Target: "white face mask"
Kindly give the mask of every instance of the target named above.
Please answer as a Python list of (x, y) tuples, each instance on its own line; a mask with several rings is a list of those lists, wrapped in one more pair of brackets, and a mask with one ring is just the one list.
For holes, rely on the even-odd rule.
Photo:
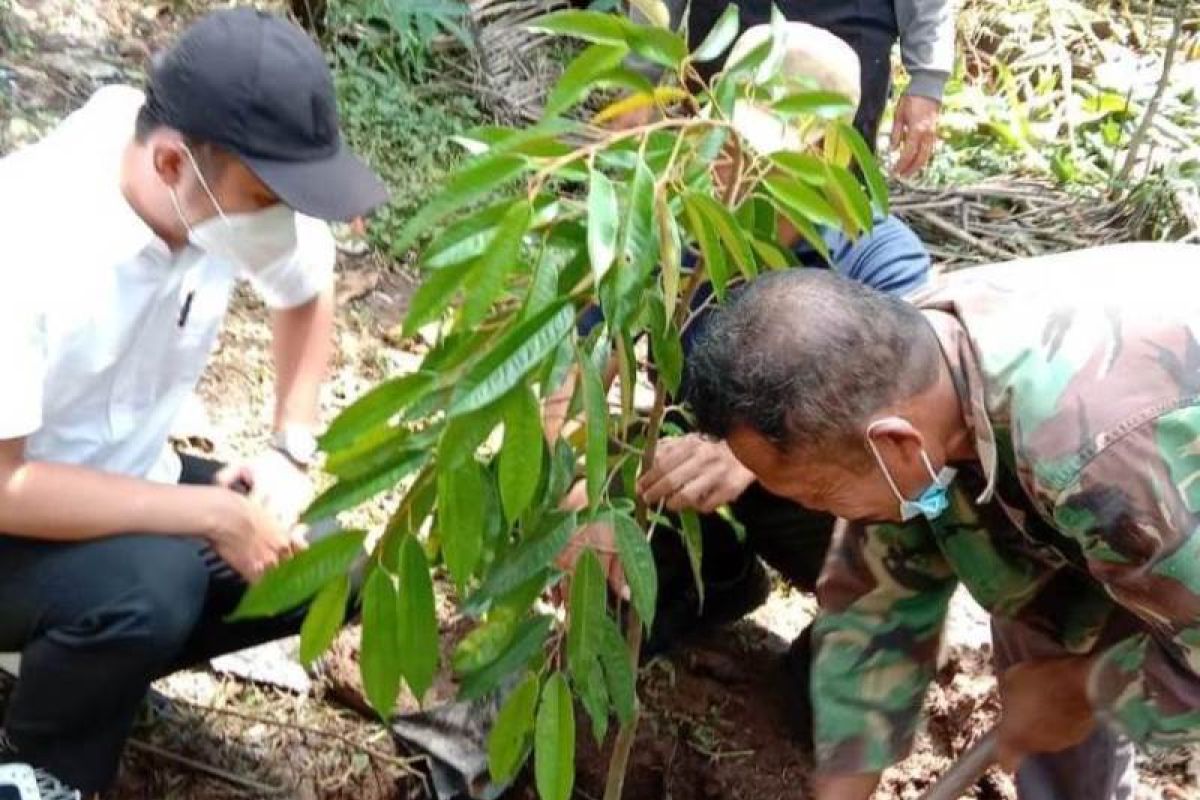
[(196, 247), (212, 255), (229, 260), (244, 271), (258, 273), (293, 257), (297, 248), (297, 238), (295, 212), (282, 204), (276, 204), (262, 210), (246, 213), (226, 214), (220, 206), (204, 178), (190, 150), (185, 145), (185, 151), (202, 187), (217, 211), (217, 215), (193, 226), (186, 218), (173, 187), (167, 187), (176, 211), (189, 234), (189, 241)]

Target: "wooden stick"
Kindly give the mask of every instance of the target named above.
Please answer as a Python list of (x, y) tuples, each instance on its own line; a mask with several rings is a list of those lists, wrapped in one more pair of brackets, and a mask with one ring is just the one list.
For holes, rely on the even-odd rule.
[(267, 784), (173, 752), (152, 744), (135, 739), (128, 739), (128, 745), (131, 749), (196, 772), (202, 773), (239, 787), (252, 791), (258, 796), (267, 796), (272, 797), (281, 795), (288, 791), (290, 787)]
[(928, 212), (919, 212), (920, 218), (932, 226), (970, 245), (986, 255), (1003, 260), (1010, 260), (1018, 256), (993, 245)]
[(1162, 71), (1156, 90), (1131, 140), (1126, 159), (1122, 168), (1117, 177), (1117, 185), (1123, 185), (1127, 182), (1137, 160), (1137, 155), (1153, 123), (1167, 87), (1175, 56), (1182, 34), (1185, 13), (1188, 3), (1179, 0), (1179, 4), (1175, 14), (1173, 32), (1167, 44)]

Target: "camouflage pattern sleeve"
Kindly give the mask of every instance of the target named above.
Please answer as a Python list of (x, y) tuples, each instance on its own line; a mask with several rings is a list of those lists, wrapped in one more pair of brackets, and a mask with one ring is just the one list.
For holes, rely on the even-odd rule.
[(927, 522), (919, 521), (907, 524), (863, 526), (841, 523), (817, 589), (822, 611), (815, 624), (815, 656), (811, 691), (814, 710), (816, 755), (819, 772), (830, 774), (877, 772), (905, 756), (911, 748), (925, 692), (933, 675), (942, 627), (957, 579), (941, 554)]
[(1089, 569), (1119, 604), (1139, 616), (1146, 630), (1100, 653), (1090, 677), (1089, 692), (1098, 716), (1144, 746), (1200, 740), (1200, 469), (1200, 406), (1182, 406), (1141, 423), (1106, 446), (1083, 468), (1072, 486), (1061, 495), (1054, 515), (1061, 528), (1081, 544)]

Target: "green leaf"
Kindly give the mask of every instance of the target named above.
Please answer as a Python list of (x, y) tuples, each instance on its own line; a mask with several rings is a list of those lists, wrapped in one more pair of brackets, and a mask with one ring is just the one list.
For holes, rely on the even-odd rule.
[(673, 395), (677, 393), (681, 384), (684, 358), (679, 331), (671, 324), (665, 332), (651, 329), (651, 344), (653, 361), (665, 383), (666, 387)]
[(807, 91), (801, 93), (791, 94), (771, 103), (771, 109), (781, 116), (809, 115), (825, 119), (834, 119), (853, 113), (855, 109), (854, 103), (843, 94), (829, 91)]
[(437, 319), (451, 307), (455, 294), (462, 288), (467, 278), (473, 271), (477, 262), (467, 261), (430, 271), (422, 277), (420, 285), (411, 298), (410, 305), (403, 324), (403, 332), (405, 336), (411, 336), (423, 326)]
[(825, 259), (826, 263), (832, 264), (831, 256), (829, 252), (827, 243), (814, 225), (796, 209), (789, 205), (779, 203), (777, 207), (779, 211), (814, 249)]
[(755, 83), (760, 84), (766, 83), (775, 77), (784, 60), (786, 53), (787, 21), (776, 5), (772, 4), (770, 25), (771, 29), (770, 50), (759, 66), (755, 74)]
[(611, 44), (627, 44), (627, 34), (620, 18), (612, 14), (591, 11), (575, 10), (567, 10), (547, 14), (533, 20), (528, 24), (529, 28), (549, 33), (570, 36), (591, 42)]
[(302, 664), (309, 666), (324, 652), (329, 648), (346, 619), (351, 586), (348, 575), (343, 574), (335, 578), (318, 592), (307, 613), (301, 629), (299, 657)]
[(620, 222), (618, 202), (615, 190), (610, 180), (600, 170), (590, 169), (589, 174), (589, 187), (587, 199), (587, 208), (588, 230), (587, 237), (588, 253), (596, 283), (600, 282), (611, 266), (616, 253), (616, 245)]
[(849, 148), (866, 182), (872, 202), (880, 214), (887, 215), (890, 211), (889, 192), (884, 178), (879, 168), (878, 161), (859, 132), (850, 124), (841, 121), (836, 129)]
[(658, 582), (654, 559), (645, 534), (631, 516), (623, 513), (612, 513), (610, 520), (614, 529), (617, 548), (634, 607), (648, 631), (652, 626), (657, 602)]
[(763, 184), (770, 194), (777, 199), (782, 206), (792, 209), (794, 213), (814, 222), (840, 228), (842, 221), (836, 210), (817, 192), (801, 182), (777, 174), (764, 178)]
[(489, 665), (502, 655), (514, 638), (519, 620), (513, 609), (503, 606), (497, 606), (489, 616), (488, 620), (465, 636), (456, 648), (453, 657), (453, 665), (455, 672), (461, 675), (475, 672)]
[(356, 439), (353, 444), (328, 457), (324, 464), (325, 471), (341, 480), (348, 481), (376, 475), (412, 458), (414, 453), (429, 449), (434, 440), (427, 434), (412, 434), (408, 429), (400, 427), (380, 427)]
[(752, 238), (750, 243), (760, 262), (766, 264), (769, 269), (776, 270), (788, 268), (794, 265), (795, 259), (791, 253), (779, 246), (775, 242)]
[(704, 585), (702, 571), (702, 530), (699, 518), (695, 511), (686, 510), (680, 512), (681, 528), (680, 533), (685, 545), (701, 605), (704, 601)]
[(628, 46), (622, 42), (618, 44), (607, 43), (591, 45), (569, 63), (546, 101), (545, 116), (550, 117), (560, 114), (584, 97), (600, 79), (620, 64), (628, 52)]
[(732, 256), (745, 277), (752, 278), (757, 274), (757, 268), (752, 251), (740, 227), (728, 209), (710, 197), (698, 194), (694, 196), (700, 204), (702, 210), (716, 229), (726, 249)]
[(347, 573), (351, 566), (363, 553), (365, 531), (351, 530), (336, 533), (318, 540), (308, 548), (269, 571), (259, 581), (249, 586), (229, 620), (237, 620), (275, 615), (297, 607), (310, 598), (336, 577)]
[(446, 565), (455, 582), (460, 588), (466, 585), (478, 564), (483, 549), (484, 527), (484, 481), (488, 479), (482, 467), (470, 458), (463, 464), (453, 469), (440, 471), (438, 477), (438, 526)]
[(443, 190), (409, 220), (392, 246), (392, 253), (402, 256), (416, 241), (443, 218), (473, 201), (487, 195), (529, 167), (526, 159), (515, 155), (494, 155), (483, 157), (455, 171)]
[(603, 571), (594, 552), (587, 548), (579, 557), (570, 584), (569, 623), (567, 638), (567, 653), (569, 665), (583, 665), (598, 653), (601, 619), (606, 616), (606, 584)]
[(580, 667), (572, 666), (571, 671), (576, 692), (592, 723), (592, 731), (597, 745), (601, 745), (607, 733), (609, 718), (609, 698), (603, 670), (598, 657), (592, 656)]
[(536, 718), (535, 739), (535, 780), (540, 800), (569, 800), (573, 791), (575, 772), (575, 721), (571, 694), (565, 676), (560, 672), (555, 672), (547, 681), (544, 687)]
[(318, 441), (323, 452), (332, 453), (351, 445), (355, 439), (387, 421), (404, 410), (432, 387), (437, 376), (427, 372), (416, 372), (385, 381), (372, 389), (340, 413)]
[(506, 518), (514, 521), (527, 509), (534, 498), (541, 477), (544, 458), (544, 443), (539, 405), (533, 392), (527, 387), (518, 387), (503, 401), (503, 410), (505, 431), (503, 444), (499, 457), (499, 482), (502, 504)]
[(316, 498), (301, 516), (300, 522), (308, 523), (327, 518), (353, 507), (374, 496), (393, 487), (408, 475), (420, 469), (428, 459), (428, 453), (421, 451), (405, 451), (405, 456), (388, 465), (385, 471), (348, 480), (340, 480)]
[(688, 192), (683, 195), (683, 202), (687, 223), (687, 228), (699, 246), (708, 277), (718, 298), (723, 302), (726, 296), (726, 288), (730, 277), (728, 265), (724, 252), (719, 243), (718, 235), (714, 227), (704, 212), (698, 199), (702, 196), (694, 192)]
[(573, 448), (564, 440), (560, 438), (555, 442), (547, 490), (542, 501), (549, 504), (556, 505), (566, 493), (576, 478), (576, 456)]
[(593, 509), (598, 505), (603, 494), (607, 468), (608, 433), (610, 420), (607, 399), (601, 376), (590, 358), (579, 352), (578, 359), (581, 370), (582, 392), (586, 423), (586, 438), (585, 471), (589, 504)]
[(391, 575), (381, 568), (372, 570), (366, 581), (363, 593), (362, 631), (360, 669), (366, 696), (372, 707), (386, 721), (393, 710), (399, 691), (402, 673), (399, 635), (400, 629), (397, 593)]
[(732, 63), (727, 63), (722, 77), (714, 88), (714, 93), (719, 106), (728, 114), (727, 101), (732, 104), (733, 96), (725, 97), (726, 94), (732, 95), (736, 83), (748, 75), (757, 71), (772, 53), (773, 43), (770, 39), (754, 47)]
[(636, 94), (652, 94), (655, 87), (653, 83), (642, 74), (627, 67), (621, 66), (611, 70), (598, 78), (597, 85), (607, 88), (621, 88), (629, 90)]
[(546, 309), (535, 317), (510, 329), (487, 355), (473, 366), (462, 379), (452, 401), (448, 414), (453, 417), (481, 408), (496, 400), (516, 385), (544, 358), (552, 352), (559, 342), (572, 328), (574, 321), (573, 308), (564, 301)]
[(438, 461), (441, 468), (445, 470), (452, 469), (465, 462), (474, 459), (477, 450), (502, 420), (503, 399), (476, 410), (451, 419), (443, 429), (438, 446)]
[(461, 324), (468, 329), (476, 326), (486, 315), (492, 303), (503, 288), (508, 277), (520, 263), (523, 238), (529, 226), (533, 210), (528, 202), (522, 199), (513, 203), (501, 221), (488, 248), (471, 270), (469, 291), (465, 295), (461, 312)]
[(781, 151), (771, 155), (770, 159), (774, 164), (795, 177), (813, 186), (824, 186), (828, 180), (824, 168), (824, 161), (812, 154), (789, 151)]
[(460, 685), (459, 698), (468, 701), (480, 698), (497, 687), (504, 678), (529, 663), (534, 656), (541, 653), (552, 624), (552, 617), (539, 615), (526, 620), (519, 626), (511, 644), (503, 655), (484, 668), (465, 677)]
[(570, 540), (577, 526), (576, 514), (556, 511), (547, 515), (544, 525), (548, 530), (526, 540), (498, 560), (490, 569), (480, 586), (464, 605), (466, 613), (476, 613), (496, 599), (509, 593), (549, 566), (553, 565), (556, 558)]
[(663, 292), (663, 301), (668, 309), (674, 309), (679, 297), (682, 262), (682, 243), (676, 221), (665, 193), (660, 193), (655, 196), (654, 212), (660, 246), (660, 258)]
[(605, 615), (601, 628), (599, 659), (603, 667), (609, 695), (613, 706), (622, 725), (628, 724), (634, 716), (636, 705), (636, 674), (628, 647), (615, 622)]
[(399, 569), (399, 551), (400, 545), (406, 537), (418, 535), (425, 521), (432, 512), (436, 498), (436, 472), (431, 466), (426, 466), (409, 487), (386, 526), (382, 540), (379, 546), (380, 560), (391, 569)]
[(399, 586), (399, 653), (401, 672), (419, 704), (432, 682), (437, 669), (439, 654), (438, 627), (433, 589), (428, 563), (423, 550), (417, 539), (411, 536), (406, 538), (400, 548)]
[(693, 61), (702, 63), (714, 60), (724, 54), (736, 37), (739, 29), (739, 10), (736, 3), (731, 2), (727, 5), (725, 10), (711, 29), (701, 44), (695, 50), (692, 55)]
[(531, 736), (534, 728), (534, 719), (540, 686), (538, 676), (530, 673), (513, 691), (501, 706), (487, 741), (489, 767), (493, 782), (504, 785), (512, 781), (527, 755)]
[(827, 163), (826, 168), (830, 178), (830, 188), (857, 227), (854, 232), (869, 231), (873, 225), (873, 218), (870, 201), (862, 188), (847, 168)]
[(688, 53), (687, 44), (681, 36), (669, 30), (660, 27), (642, 26), (627, 23), (629, 48), (644, 59), (676, 71)]

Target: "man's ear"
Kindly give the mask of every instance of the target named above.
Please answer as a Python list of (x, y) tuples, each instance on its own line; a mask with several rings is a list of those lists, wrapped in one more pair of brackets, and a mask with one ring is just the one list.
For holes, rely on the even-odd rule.
[(921, 453), (926, 449), (923, 434), (910, 422), (902, 417), (892, 416), (874, 420), (865, 434), (888, 464), (912, 466), (922, 465)]
[(184, 153), (182, 139), (165, 132), (155, 135), (150, 144), (152, 161), (155, 172), (166, 185), (174, 187), (178, 186), (185, 168), (186, 158)]

